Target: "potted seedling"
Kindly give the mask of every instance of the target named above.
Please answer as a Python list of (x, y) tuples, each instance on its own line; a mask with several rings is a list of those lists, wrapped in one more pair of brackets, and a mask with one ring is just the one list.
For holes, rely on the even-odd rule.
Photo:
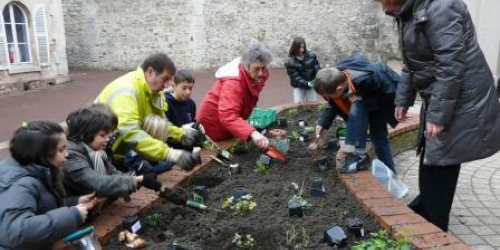
[(300, 135), (299, 134), (297, 131), (292, 131), (289, 135), (289, 139), (294, 140), (299, 140)]
[(255, 241), (250, 234), (242, 235), (235, 233), (234, 237), (233, 235), (232, 243), (239, 249), (245, 250), (252, 249), (255, 245)]
[(301, 196), (298, 195), (294, 195), (288, 202), (289, 216), (291, 217), (295, 216), (299, 217), (303, 217), (304, 214), (307, 214), (312, 206), (313, 205), (306, 200), (306, 199)]

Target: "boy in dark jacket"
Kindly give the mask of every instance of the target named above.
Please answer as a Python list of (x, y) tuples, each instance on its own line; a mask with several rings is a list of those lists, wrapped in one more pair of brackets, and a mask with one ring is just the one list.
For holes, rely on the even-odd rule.
[(387, 123), (394, 127), (398, 124), (394, 116), (394, 100), (399, 76), (385, 64), (369, 62), (367, 58), (361, 55), (354, 55), (337, 63), (336, 68), (329, 68), (321, 70), (317, 73), (314, 85), (315, 91), (328, 101), (328, 106), (319, 119), (316, 131), (318, 137), (331, 126), (333, 119), (338, 115), (342, 116), (347, 122), (347, 133), (344, 147), (339, 154), (337, 167), (340, 172), (349, 173), (368, 168), (370, 162), (366, 152), (367, 129), (370, 129), (370, 135), (377, 157), (395, 172), (395, 167), (388, 138)]
[(178, 127), (181, 127), (186, 124), (192, 123), (195, 121), (196, 111), (196, 106), (195, 102), (191, 99), (191, 95), (194, 87), (195, 79), (191, 71), (187, 70), (179, 70), (174, 77), (171, 90), (165, 92), (165, 96), (168, 104), (168, 109), (166, 113), (165, 112), (166, 116), (171, 123)]

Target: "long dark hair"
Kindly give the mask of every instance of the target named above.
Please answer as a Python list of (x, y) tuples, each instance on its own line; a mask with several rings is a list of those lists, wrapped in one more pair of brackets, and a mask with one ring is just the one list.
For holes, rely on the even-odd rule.
[(307, 51), (307, 47), (306, 44), (305, 39), (299, 36), (298, 36), (293, 39), (289, 52), (289, 57), (293, 57), (297, 55), (301, 44), (304, 44), (304, 51)]
[(32, 164), (40, 165), (49, 169), (52, 177), (52, 183), (47, 183), (52, 190), (61, 206), (64, 204), (64, 198), (66, 194), (62, 182), (63, 177), (61, 171), (50, 163), (50, 160), (56, 155), (61, 134), (64, 134), (64, 129), (59, 125), (51, 121), (34, 121), (32, 122), (24, 122), (21, 127), (16, 130), (10, 142), (10, 152), (12, 157), (22, 166)]

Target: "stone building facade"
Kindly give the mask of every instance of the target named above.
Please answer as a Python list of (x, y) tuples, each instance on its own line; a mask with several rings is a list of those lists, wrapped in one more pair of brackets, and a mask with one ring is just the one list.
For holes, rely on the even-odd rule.
[(0, 95), (16, 91), (42, 87), (55, 84), (69, 80), (66, 53), (66, 43), (62, 5), (60, 0), (0, 0)]
[(216, 68), (240, 54), (244, 46), (250, 43), (259, 42), (270, 48), (274, 58), (271, 67), (282, 67), (287, 57), (291, 39), (295, 36), (305, 37), (309, 49), (317, 53), (321, 64), (331, 64), (340, 58), (356, 51), (367, 53), (374, 60), (384, 60), (398, 58), (396, 33), (391, 18), (385, 16), (379, 5), (370, 0), (241, 0), (237, 1), (217, 0), (154, 0), (144, 1), (132, 0), (110, 1), (84, 0), (62, 0), (66, 24), (67, 48), (70, 69), (110, 70), (129, 70), (135, 68), (147, 54), (157, 51), (163, 51), (169, 54), (179, 66), (199, 70)]

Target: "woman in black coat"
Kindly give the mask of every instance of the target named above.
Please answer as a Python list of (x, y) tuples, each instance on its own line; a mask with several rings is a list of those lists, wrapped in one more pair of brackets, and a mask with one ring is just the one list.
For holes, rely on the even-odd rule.
[(66, 137), (63, 128), (56, 123), (44, 121), (37, 121), (29, 123), (24, 123), (22, 127), (17, 130), (10, 142), (10, 149), (11, 155), (0, 163), (0, 232), (0, 249), (31, 250), (51, 249), (52, 243), (76, 231), (86, 218), (88, 212), (95, 204), (95, 198), (93, 194), (77, 197), (66, 198), (62, 180), (61, 170), (65, 167), (67, 154), (66, 147)]
[(448, 227), (449, 217), (460, 169), (461, 163), (488, 157), (500, 150), (500, 106), (494, 85), (492, 73), (478, 44), (475, 30), (470, 15), (464, 2), (460, 0), (380, 0), (385, 11), (396, 18), (398, 25), (404, 65), (396, 95), (396, 119), (403, 120), (406, 116), (406, 111), (414, 102), (417, 93), (419, 93), (423, 101), (420, 120), (421, 124), (419, 150), (421, 157), (419, 172), (420, 195), (411, 202), (410, 207), (416, 212), (445, 231)]
[(295, 37), (293, 40), (289, 53), (289, 57), (285, 64), (290, 80), (290, 84), (294, 89), (293, 91), (294, 103), (317, 101), (317, 97), (315, 91), (309, 86), (309, 82), (314, 80), (316, 74), (319, 70), (320, 66), (316, 56), (313, 52), (307, 50), (306, 43), (303, 37)]

